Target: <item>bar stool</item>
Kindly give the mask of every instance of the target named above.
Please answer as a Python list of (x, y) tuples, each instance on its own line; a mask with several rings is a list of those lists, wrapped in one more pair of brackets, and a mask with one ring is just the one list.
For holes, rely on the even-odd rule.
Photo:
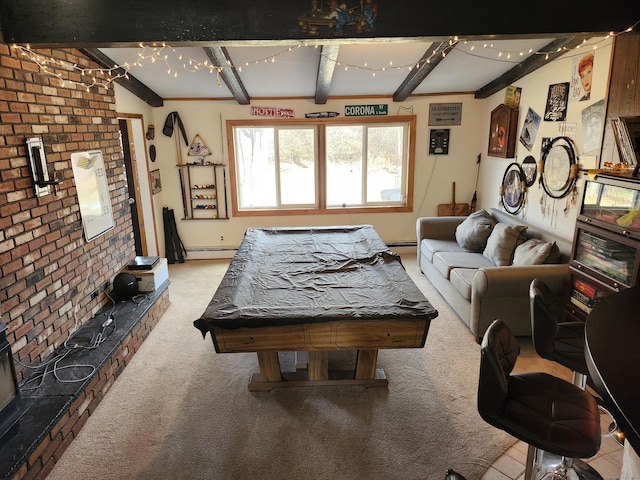
[(562, 315), (561, 306), (547, 284), (537, 278), (530, 283), (530, 305), (532, 328), (532, 339), (535, 350), (540, 357), (559, 363), (573, 371), (573, 383), (583, 389), (585, 388), (588, 374), (584, 351), (585, 341), (585, 322), (558, 322)]
[[(543, 372), (512, 373), (520, 349), (513, 334), (506, 324), (500, 320), (495, 320), (486, 331), (482, 342), (477, 404), (480, 415), (488, 423), (529, 444), (525, 480), (532, 480), (542, 475), (541, 480), (565, 480), (576, 478), (572, 472), (572, 458), (587, 458), (597, 454), (601, 442), (599, 413), (596, 399), (587, 392), (567, 381)], [(553, 471), (547, 472), (534, 465), (536, 448), (560, 457), (560, 461)], [(579, 478), (602, 479), (590, 466), (587, 472), (574, 471)]]

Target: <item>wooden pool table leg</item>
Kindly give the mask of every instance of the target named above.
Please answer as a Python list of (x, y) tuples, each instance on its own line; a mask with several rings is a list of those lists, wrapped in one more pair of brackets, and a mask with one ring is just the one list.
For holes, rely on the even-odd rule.
[(309, 358), (308, 369), (308, 374), (309, 380), (329, 380), (328, 359), (328, 351), (308, 351)]
[(271, 351), (258, 351), (257, 353), (260, 371), (260, 374), (262, 381), (269, 382), (277, 382), (281, 381), (281, 370), (277, 352)]
[(378, 351), (379, 350), (376, 349), (372, 350), (358, 350), (356, 364), (355, 378), (359, 380), (366, 379), (372, 379), (376, 378), (376, 370)]

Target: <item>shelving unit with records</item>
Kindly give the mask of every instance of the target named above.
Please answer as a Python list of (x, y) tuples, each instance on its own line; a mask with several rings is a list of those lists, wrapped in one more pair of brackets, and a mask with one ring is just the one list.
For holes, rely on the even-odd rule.
[(599, 174), (594, 179), (586, 181), (583, 200), (575, 229), (572, 254), (569, 268), (568, 299), (565, 305), (565, 315), (568, 320), (585, 320), (587, 315), (599, 300), (611, 294), (636, 285), (639, 279), (640, 261), (640, 179), (631, 176)]
[[(225, 200), (226, 178), (224, 165), (209, 163), (192, 163), (177, 165), (181, 173), (180, 177), (184, 206), (185, 220), (224, 220), (228, 219)], [(222, 194), (222, 199), (218, 196)]]

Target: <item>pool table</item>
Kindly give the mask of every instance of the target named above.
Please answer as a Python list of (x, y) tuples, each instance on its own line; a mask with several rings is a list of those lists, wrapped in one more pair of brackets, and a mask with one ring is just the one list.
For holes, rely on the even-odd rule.
[[(260, 371), (251, 377), (248, 389), (252, 391), (268, 391), (276, 387), (322, 385), (355, 384), (371, 387), (389, 385), (384, 371), (377, 367), (378, 349), (424, 348), (431, 320), (437, 317), (437, 312), (412, 281), (403, 267), (399, 256), (390, 250), (371, 225), (353, 226), (286, 228), (249, 228), (221, 283), (203, 314), (194, 324), (203, 334), (210, 333), (216, 353), (256, 352)], [(330, 350), (352, 350), (357, 351), (354, 370), (329, 370), (329, 354)], [(308, 368), (286, 372), (282, 370), (278, 352), (308, 352)]]

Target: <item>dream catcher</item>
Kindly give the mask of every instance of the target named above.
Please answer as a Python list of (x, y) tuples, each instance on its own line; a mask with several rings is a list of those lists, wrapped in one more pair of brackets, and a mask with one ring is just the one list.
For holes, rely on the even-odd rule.
[(555, 138), (543, 149), (542, 158), (538, 165), (538, 169), (539, 181), (547, 195), (554, 199), (560, 199), (569, 196), (564, 210), (567, 215), (570, 206), (576, 204), (578, 194), (576, 186), (579, 170), (575, 148), (572, 140), (568, 137), (561, 136)]
[(525, 197), (527, 185), (525, 174), (520, 164), (514, 162), (509, 164), (504, 174), (502, 182), (500, 186), (500, 194), (501, 202), (504, 208), (508, 213), (515, 214), (521, 210), (525, 203)]

